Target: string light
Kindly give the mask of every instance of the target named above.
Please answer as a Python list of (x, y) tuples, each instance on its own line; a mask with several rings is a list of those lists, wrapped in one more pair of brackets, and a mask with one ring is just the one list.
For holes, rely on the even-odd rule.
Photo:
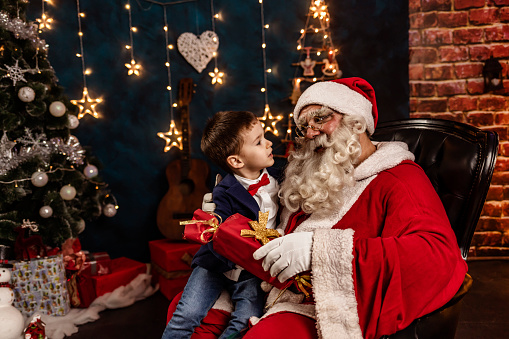
[(173, 101), (172, 89), (171, 80), (171, 71), (170, 56), (169, 51), (174, 47), (169, 44), (168, 29), (167, 16), (166, 11), (166, 7), (163, 7), (164, 26), (163, 28), (165, 36), (165, 43), (166, 59), (165, 66), (167, 69), (168, 84), (167, 88), (169, 99), (170, 121), (170, 129), (166, 132), (159, 132), (156, 134), (167, 142), (164, 148), (164, 152), (168, 152), (172, 147), (176, 147), (183, 151), (182, 137), (181, 132), (177, 129), (174, 121), (173, 112), (173, 108), (178, 106)]
[(36, 19), (37, 23), (38, 21), (39, 34), (40, 32), (41, 34), (44, 29), (50, 30), (53, 19), (48, 17), (45, 12), (45, 2), (47, 2), (50, 4), (52, 4), (51, 0), (42, 0), (42, 11), (41, 18)]
[(134, 56), (134, 48), (133, 33), (137, 32), (137, 28), (132, 26), (132, 14), (131, 9), (130, 0), (128, 0), (128, 1), (125, 7), (128, 11), (129, 15), (129, 25), (130, 41), (130, 45), (126, 45), (126, 50), (127, 48), (130, 52), (131, 59), (130, 63), (125, 63), (125, 66), (128, 70), (128, 75), (134, 75), (139, 76), (140, 74), (141, 69), (141, 65), (136, 62)]
[(263, 66), (264, 87), (260, 89), (262, 93), (264, 93), (265, 102), (264, 115), (258, 118), (262, 124), (265, 132), (270, 132), (277, 136), (279, 135), (276, 125), (283, 118), (281, 115), (273, 116), (270, 110), (268, 102), (267, 81), (267, 73), (271, 73), (271, 69), (267, 69), (266, 52), (265, 29), (268, 29), (269, 25), (265, 25), (264, 19), (264, 15), (263, 0), (259, 0), (261, 13), (262, 42), (262, 46)]
[(86, 79), (87, 73), (90, 74), (90, 70), (87, 70), (85, 66), (85, 58), (83, 44), (83, 35), (81, 22), (81, 18), (85, 18), (85, 14), (80, 11), (80, 7), (79, 0), (76, 0), (78, 17), (78, 25), (79, 31), (78, 33), (80, 45), (80, 53), (75, 55), (81, 58), (83, 81), (83, 97), (79, 100), (70, 100), (72, 104), (73, 104), (79, 107), (78, 119), (83, 118), (87, 114), (91, 114), (94, 118), (98, 118), (100, 116), (96, 110), (96, 106), (104, 101), (100, 98), (96, 99), (92, 99), (89, 94), (87, 87)]
[[(213, 72), (209, 72), (209, 76), (212, 78), (211, 82), (213, 85), (217, 83), (218, 84), (222, 84), (223, 80), (224, 72), (219, 71), (217, 64), (217, 54), (215, 51), (213, 54), (215, 67)], [(215, 30), (215, 20), (219, 18), (220, 17), (219, 15), (214, 13), (214, 9), (213, 0), (211, 0), (212, 26), (212, 30), (214, 33), (214, 41), (216, 41)]]

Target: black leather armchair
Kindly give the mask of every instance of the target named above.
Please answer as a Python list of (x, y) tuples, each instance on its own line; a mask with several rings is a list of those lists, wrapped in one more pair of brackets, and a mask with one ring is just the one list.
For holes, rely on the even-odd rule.
[[(375, 141), (402, 141), (408, 144), (410, 151), (414, 153), (417, 163), (423, 168), (443, 203), (460, 247), (463, 258), (467, 258), (471, 241), (490, 185), (498, 149), (498, 135), (494, 132), (482, 130), (466, 124), (451, 121), (434, 119), (410, 119), (379, 124), (372, 138)], [(472, 283), (472, 278), (467, 274), (463, 284), (457, 294), (446, 305), (432, 313), (415, 320), (410, 326), (386, 338), (395, 339), (421, 339), (454, 338), (458, 322), (462, 298), (468, 291)]]

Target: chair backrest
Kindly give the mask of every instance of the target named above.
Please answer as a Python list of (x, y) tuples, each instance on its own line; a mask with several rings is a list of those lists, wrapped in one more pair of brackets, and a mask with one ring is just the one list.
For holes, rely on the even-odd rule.
[(432, 119), (409, 119), (383, 123), (378, 125), (372, 139), (376, 141), (402, 141), (408, 144), (410, 151), (414, 153), (417, 163), (423, 168), (442, 201), (455, 234), (464, 260), (467, 257), (471, 241), (491, 182), (498, 149), (498, 136), (495, 132), (482, 130), (466, 124), (446, 120)]

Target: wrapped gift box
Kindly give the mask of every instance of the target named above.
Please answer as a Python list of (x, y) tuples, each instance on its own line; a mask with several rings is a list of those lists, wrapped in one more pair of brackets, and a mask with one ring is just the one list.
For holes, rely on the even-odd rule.
[(262, 260), (254, 260), (252, 253), (262, 246), (262, 241), (266, 243), (272, 239), (279, 236), (276, 230), (266, 229), (268, 213), (260, 213), (259, 221), (253, 221), (246, 217), (238, 213), (231, 216), (220, 224), (217, 220), (213, 222), (209, 221), (214, 217), (200, 210), (196, 210), (193, 217), (193, 221), (187, 221), (184, 232), (186, 239), (200, 243), (205, 243), (210, 237), (213, 242), (214, 251), (242, 267), (254, 275), (278, 288), (282, 289), (291, 284), (293, 280), (281, 283), (276, 277), (271, 277), (269, 272), (263, 270), (262, 264)]
[(77, 283), (80, 300), (81, 302), (79, 307), (88, 307), (93, 300), (98, 297), (112, 291), (121, 286), (124, 286), (128, 284), (139, 275), (147, 272), (147, 268), (146, 264), (125, 257), (122, 257), (111, 260), (111, 274), (93, 276), (88, 274), (80, 273), (77, 277)]
[(111, 273), (111, 260), (109, 254), (105, 252), (88, 253), (87, 251), (84, 251), (86, 255), (86, 259), (82, 267), (82, 274), (86, 274), (91, 276), (98, 275), (103, 275)]
[(182, 291), (192, 271), (190, 264), (193, 257), (201, 246), (197, 244), (171, 241), (167, 239), (149, 241), (149, 243), (152, 265), (152, 270), (153, 280), (159, 284), (160, 291), (170, 300), (178, 293)]

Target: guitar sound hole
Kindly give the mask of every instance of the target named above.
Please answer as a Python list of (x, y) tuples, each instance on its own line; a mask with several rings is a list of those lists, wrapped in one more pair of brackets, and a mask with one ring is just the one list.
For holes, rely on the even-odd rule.
[(185, 195), (189, 195), (194, 191), (195, 185), (193, 181), (189, 179), (184, 179), (180, 182), (179, 187), (179, 188), (182, 194)]

